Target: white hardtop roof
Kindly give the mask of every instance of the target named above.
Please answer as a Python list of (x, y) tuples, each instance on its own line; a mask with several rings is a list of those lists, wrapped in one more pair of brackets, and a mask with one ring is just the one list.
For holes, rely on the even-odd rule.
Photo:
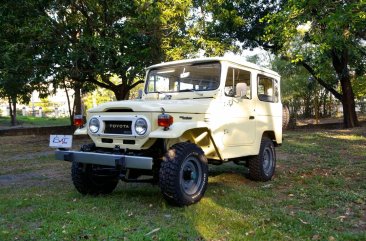
[(229, 62), (251, 68), (257, 70), (261, 71), (280, 77), (280, 75), (276, 72), (267, 68), (262, 67), (253, 63), (248, 62), (244, 60), (240, 57), (229, 57), (231, 58), (225, 57), (204, 57), (206, 58), (201, 58), (189, 59), (174, 61), (169, 62), (165, 62), (148, 67), (147, 69), (151, 69), (155, 68), (162, 67), (179, 64), (191, 63), (195, 63), (213, 61), (224, 61)]

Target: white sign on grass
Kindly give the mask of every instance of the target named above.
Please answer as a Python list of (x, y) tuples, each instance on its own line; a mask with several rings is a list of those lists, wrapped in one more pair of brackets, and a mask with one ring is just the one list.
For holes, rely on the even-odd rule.
[(72, 135), (50, 135), (50, 141), (49, 146), (53, 148), (71, 148), (72, 146)]

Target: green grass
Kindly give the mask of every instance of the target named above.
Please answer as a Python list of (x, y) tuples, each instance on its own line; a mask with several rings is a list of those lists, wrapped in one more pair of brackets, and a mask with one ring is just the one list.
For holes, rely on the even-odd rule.
[[(209, 186), (203, 199), (198, 203), (188, 207), (180, 208), (169, 206), (162, 197), (158, 187), (147, 184), (131, 184), (121, 183), (111, 195), (95, 197), (80, 195), (73, 187), (70, 176), (70, 163), (55, 161), (49, 151), (46, 137), (0, 137), (2, 144), (0, 178), (0, 240), (164, 240), (366, 240), (366, 127), (347, 131), (303, 131), (286, 133), (283, 146), (277, 149), (278, 160), (276, 174), (272, 181), (265, 183), (249, 181), (243, 177), (244, 167), (231, 164), (210, 167)], [(82, 144), (83, 140), (77, 140), (76, 145)]]
[[(58, 118), (39, 117), (27, 116), (17, 116), (17, 119), (18, 125), (28, 127), (50, 126), (57, 126), (70, 125), (70, 120), (68, 117)], [(0, 127), (9, 127), (10, 125), (10, 117), (1, 117), (0, 115)]]

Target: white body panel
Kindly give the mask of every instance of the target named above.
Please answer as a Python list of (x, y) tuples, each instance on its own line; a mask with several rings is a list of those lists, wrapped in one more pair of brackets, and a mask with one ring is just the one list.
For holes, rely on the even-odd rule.
[[(103, 123), (100, 132), (93, 134), (85, 128), (77, 130), (74, 134), (84, 134), (88, 133), (98, 147), (114, 148), (117, 144), (122, 148), (136, 150), (149, 148), (156, 139), (184, 140), (183, 136), (188, 132), (196, 129), (207, 130), (214, 142), (202, 149), (210, 151), (209, 156), (213, 158), (227, 159), (258, 154), (262, 136), (265, 131), (274, 133), (274, 141), (278, 144), (282, 144), (282, 106), (279, 93), (277, 103), (260, 101), (257, 95), (258, 76), (263, 75), (275, 80), (279, 87), (280, 77), (277, 73), (250, 63), (222, 58), (207, 58), (203, 59), (178, 61), (152, 66), (147, 70), (182, 63), (198, 63), (210, 61), (219, 61), (221, 65), (220, 86), (214, 90), (206, 91), (182, 92), (165, 94), (153, 93), (144, 93), (141, 100), (118, 101), (106, 103), (92, 109), (88, 113), (88, 120), (93, 117), (97, 117), (103, 120), (118, 120), (129, 119), (133, 121), (140, 116), (148, 120), (148, 132), (143, 136), (133, 134), (128, 136), (120, 135), (112, 135), (103, 133)], [(225, 95), (224, 90), (227, 71), (229, 67), (242, 69), (250, 73), (251, 89), (252, 94), (250, 99), (239, 97), (230, 97)], [(173, 117), (174, 123), (167, 129), (157, 126), (158, 117), (163, 111)], [(133, 140), (135, 144), (124, 144), (125, 139)], [(113, 143), (106, 143), (102, 138), (112, 139)], [(212, 144), (215, 146), (216, 154), (212, 154)]]

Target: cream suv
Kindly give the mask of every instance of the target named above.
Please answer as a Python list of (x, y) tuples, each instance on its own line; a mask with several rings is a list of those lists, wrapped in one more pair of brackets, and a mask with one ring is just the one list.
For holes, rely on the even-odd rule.
[(89, 110), (87, 116), (87, 124), (76, 130), (75, 135), (88, 135), (94, 143), (81, 146), (81, 151), (73, 151), (62, 149), (56, 150), (56, 159), (72, 162), (72, 180), (79, 193), (96, 195), (111, 193), (115, 188), (119, 180), (130, 182), (150, 182), (159, 184), (164, 198), (169, 202), (179, 206), (188, 205), (198, 202), (205, 193), (208, 182), (208, 164), (221, 164), (231, 161), (237, 164), (244, 164), (250, 171), (246, 174), (250, 179), (258, 181), (269, 181), (274, 174), (276, 162), (275, 147), (282, 144), (282, 106), (280, 98), (280, 76), (275, 72), (247, 62), (225, 58), (202, 58), (170, 62), (151, 66), (147, 70), (145, 86), (139, 99), (124, 101), (109, 102)]

